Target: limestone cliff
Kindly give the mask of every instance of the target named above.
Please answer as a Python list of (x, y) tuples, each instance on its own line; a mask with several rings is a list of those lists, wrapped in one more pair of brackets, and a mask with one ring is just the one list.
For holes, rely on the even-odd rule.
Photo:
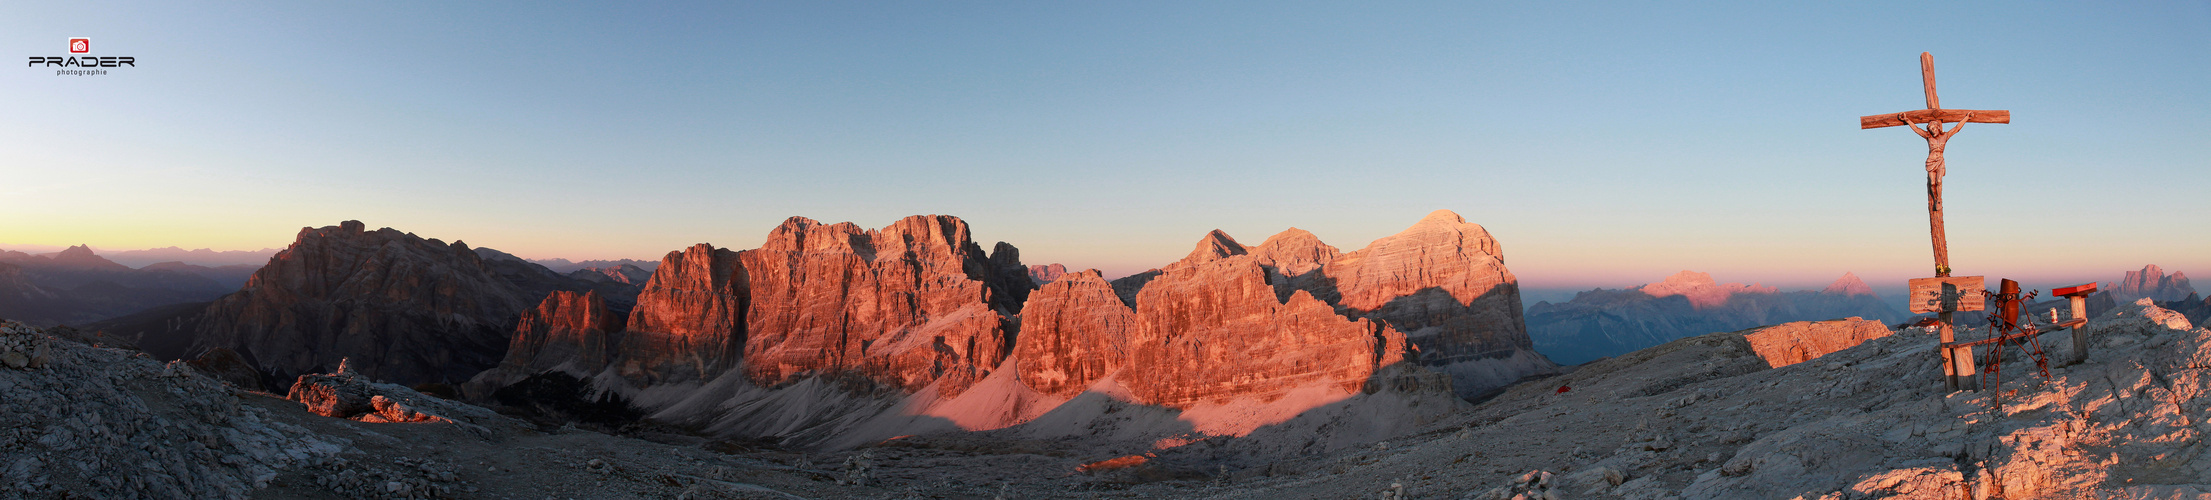
[(773, 386), (810, 374), (856, 373), (880, 383), (914, 391), (936, 383), (940, 393), (950, 398), (989, 374), (1012, 348), (1009, 321), (1031, 284), (1010, 245), (999, 244), (1000, 257), (994, 260), (971, 240), (967, 223), (951, 216), (912, 216), (879, 230), (864, 230), (850, 223), (829, 225), (794, 216), (773, 231), (761, 248), (741, 253), (752, 297), (744, 348), (745, 372), (754, 383)]
[(358, 220), (335, 226), (303, 229), (292, 245), (272, 258), (240, 291), (221, 298), (202, 311), (188, 356), (213, 348), (231, 348), (280, 381), (304, 373), (328, 371), (349, 356), (359, 371), (374, 379), (406, 384), (433, 382), (458, 383), (499, 362), (517, 316), (537, 298), (528, 296), (515, 284), (495, 274), (481, 257), (460, 241), (449, 244), (388, 228), (368, 232)]
[(736, 367), (746, 342), (745, 329), (749, 304), (748, 278), (738, 253), (703, 243), (666, 255), (640, 293), (619, 346), (619, 374), (646, 384), (676, 381), (709, 379)]

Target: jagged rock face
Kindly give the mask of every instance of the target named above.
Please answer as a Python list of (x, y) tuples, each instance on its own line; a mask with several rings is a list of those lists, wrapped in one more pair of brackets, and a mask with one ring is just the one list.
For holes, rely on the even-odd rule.
[(1767, 362), (1769, 367), (1777, 368), (1811, 360), (1830, 353), (1853, 347), (1870, 340), (1888, 336), (1893, 332), (1881, 322), (1852, 317), (1842, 320), (1793, 322), (1770, 326), (1745, 334), (1745, 340), (1749, 342), (1751, 349)]
[(1111, 285), (1095, 270), (1064, 275), (1031, 293), (1021, 318), (1021, 330), (1013, 356), (1018, 360), (1019, 378), (1025, 386), (1045, 394), (1066, 397), (1080, 393), (1093, 383), (1127, 364), (1131, 333), (1136, 327), (1136, 314), (1120, 301)]
[(1178, 408), (1248, 396), (1280, 395), (1300, 387), (1321, 383), (1349, 393), (1358, 390), (1379, 366), (1400, 362), (1404, 346), (1403, 335), (1365, 319), (1353, 320), (1337, 315), (1334, 308), (1302, 291), (1292, 295), (1287, 302), (1278, 302), (1274, 287), (1268, 283), (1268, 271), (1227, 235), (1214, 230), (1188, 258), (1169, 266), (1140, 290), (1136, 303), (1137, 327), (1131, 335), (1129, 361), (1121, 381), (1141, 402)]
[(434, 382), (456, 383), (498, 363), (514, 320), (529, 302), (513, 283), (492, 273), (481, 257), (459, 241), (449, 245), (387, 228), (368, 232), (358, 220), (335, 226), (303, 229), (294, 243), (256, 273), (244, 289), (211, 303), (201, 314), (191, 354), (218, 347), (236, 350), (262, 370), (280, 378), (323, 370), (350, 356), (366, 375), (403, 384)]
[[(1536, 358), (1525, 327), (1516, 277), (1506, 268), (1499, 244), (1482, 228), (1447, 210), (1438, 210), (1400, 233), (1374, 241), (1365, 248), (1342, 255), (1322, 267), (1321, 272), (1332, 278), (1343, 299), (1337, 304), (1398, 329), (1421, 351), (1419, 361), (1451, 373), (1462, 395), (1487, 390), (1554, 366)], [(1453, 366), (1464, 363), (1495, 364), (1487, 360), (1512, 360), (1509, 367)]]
[(872, 380), (913, 391), (937, 382), (939, 393), (949, 398), (982, 378), (1005, 358), (1011, 348), (1006, 316), (1019, 310), (1020, 299), (1030, 282), (1009, 245), (1000, 245), (1001, 257), (994, 262), (971, 240), (966, 222), (950, 216), (913, 216), (878, 231), (864, 230), (850, 223), (828, 225), (796, 216), (774, 230), (761, 248), (741, 253), (752, 296), (744, 353), (746, 374), (755, 384), (776, 385), (804, 375), (855, 372)]
[(1254, 261), (1268, 271), (1268, 282), (1274, 286), (1278, 301), (1287, 301), (1296, 291), (1303, 290), (1324, 301), (1333, 304), (1340, 302), (1341, 294), (1334, 279), (1321, 270), (1323, 266), (1342, 256), (1341, 250), (1324, 243), (1311, 233), (1293, 227), (1269, 238), (1261, 244), (1249, 249)]
[(2149, 298), (2155, 301), (2177, 301), (2196, 293), (2184, 273), (2176, 272), (2168, 277), (2158, 265), (2147, 265), (2140, 271), (2128, 271), (2115, 291), (2116, 295), (2115, 300), (2119, 302), (2131, 302), (2141, 298)]
[(748, 302), (748, 276), (738, 253), (703, 243), (666, 256), (642, 290), (620, 341), (620, 375), (647, 383), (711, 378), (735, 367), (744, 349)]
[(616, 351), (619, 333), (625, 328), (624, 319), (608, 311), (603, 299), (595, 292), (556, 291), (550, 294), (534, 309), (524, 313), (519, 322), (504, 359), (497, 369), (525, 377), (567, 365), (585, 372), (594, 372), (608, 365)]
[[(1460, 395), (1475, 395), (1532, 374), (1557, 368), (1534, 352), (1523, 323), (1516, 279), (1504, 265), (1498, 243), (1482, 228), (1449, 211), (1440, 209), (1398, 234), (1377, 240), (1361, 250), (1345, 253), (1294, 227), (1250, 248), (1217, 230), (1206, 235), (1187, 257), (1169, 266), (1114, 280), (1111, 285), (1124, 303), (1146, 315), (1148, 291), (1169, 275), (1222, 262), (1237, 262), (1258, 267), (1260, 283), (1272, 293), (1275, 304), (1290, 304), (1300, 294), (1346, 318), (1370, 320), (1400, 333), (1419, 350), (1418, 362), (1450, 373)], [(1215, 270), (1185, 275), (1174, 287), (1188, 287), (1191, 279), (1241, 280), (1240, 271)]]

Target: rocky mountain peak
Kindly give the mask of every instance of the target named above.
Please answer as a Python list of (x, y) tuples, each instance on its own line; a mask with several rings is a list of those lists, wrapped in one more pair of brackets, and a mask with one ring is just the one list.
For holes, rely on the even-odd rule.
[(1260, 245), (1251, 249), (1251, 253), (1261, 265), (1268, 266), (1285, 275), (1296, 276), (1317, 269), (1341, 256), (1342, 251), (1321, 241), (1318, 237), (1304, 230), (1292, 227), (1267, 239)]
[(303, 228), (295, 242), (255, 273), (244, 289), (211, 303), (204, 311), (191, 352), (227, 347), (240, 353), (277, 378), (326, 370), (348, 356), (368, 376), (402, 383), (459, 382), (497, 363), (515, 321), (541, 294), (563, 284), (546, 281), (561, 279), (548, 271), (503, 276), (474, 251), (388, 228), (370, 232), (357, 220), (334, 226)]
[(1851, 272), (1846, 273), (1821, 291), (1822, 293), (1831, 294), (1838, 294), (1848, 296), (1856, 296), (1860, 295), (1873, 296), (1873, 292), (1869, 286)]
[(95, 270), (128, 271), (128, 267), (115, 263), (97, 255), (86, 245), (78, 245), (67, 248), (51, 257), (53, 264), (57, 266), (82, 270)]
[[(635, 308), (628, 317), (627, 332), (620, 340), (620, 349), (626, 358), (619, 372), (626, 377), (651, 382), (710, 378), (736, 365), (744, 340), (744, 325), (747, 300), (747, 277), (738, 253), (701, 242), (686, 249), (667, 254), (640, 291)], [(585, 370), (596, 370), (600, 365), (585, 364)], [(792, 227), (797, 217), (776, 231)]]
[(2184, 273), (2176, 272), (2168, 277), (2158, 265), (2147, 265), (2140, 271), (2128, 271), (2114, 292), (2120, 301), (2130, 301), (2141, 298), (2150, 298), (2156, 301), (2170, 301), (2181, 300), (2196, 292), (2192, 287)]
[(1453, 225), (1465, 223), (1465, 219), (1459, 214), (1451, 210), (1445, 209), (1438, 209), (1423, 217), (1420, 222), (1415, 224), (1426, 224), (1430, 223), (1444, 225)]
[(1169, 267), (1195, 265), (1218, 260), (1248, 253), (1247, 249), (1226, 233), (1216, 229), (1207, 233), (1196, 245), (1192, 252)]
[(1458, 214), (1449, 210), (1436, 210), (1403, 231), (1370, 243), (1369, 248), (1378, 248), (1394, 246), (1432, 246), (1442, 249), (1477, 252), (1497, 261), (1502, 265), (1503, 257), (1501, 248), (1486, 230), (1478, 224), (1468, 223)]

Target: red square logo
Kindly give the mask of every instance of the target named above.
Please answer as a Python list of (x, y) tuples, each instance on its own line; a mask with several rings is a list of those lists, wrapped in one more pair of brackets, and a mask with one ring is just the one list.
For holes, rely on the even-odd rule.
[(89, 38), (69, 38), (69, 49), (71, 53), (89, 53)]

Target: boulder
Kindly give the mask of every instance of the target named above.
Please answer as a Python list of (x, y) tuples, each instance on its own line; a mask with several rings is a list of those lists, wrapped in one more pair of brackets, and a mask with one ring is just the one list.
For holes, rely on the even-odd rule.
[(12, 321), (0, 321), (0, 366), (17, 369), (40, 368), (49, 363), (49, 340), (41, 330), (23, 323)]
[(1815, 359), (1830, 353), (1853, 347), (1869, 340), (1885, 337), (1893, 333), (1886, 325), (1879, 321), (1851, 317), (1843, 320), (1789, 322), (1757, 329), (1744, 334), (1752, 349), (1772, 367), (1777, 368)]

